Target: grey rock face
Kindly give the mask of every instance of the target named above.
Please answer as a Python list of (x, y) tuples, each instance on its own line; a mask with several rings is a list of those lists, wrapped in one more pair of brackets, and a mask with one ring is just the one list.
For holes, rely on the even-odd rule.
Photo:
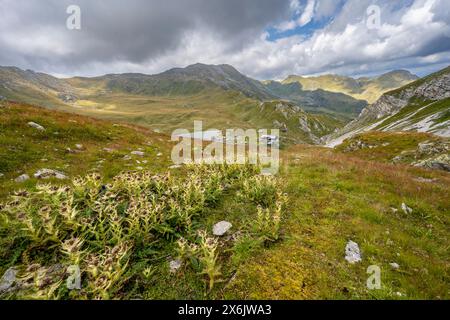
[(6, 270), (6, 271), (0, 280), (0, 294), (6, 293), (12, 289), (16, 280), (17, 270), (13, 267), (10, 268)]
[(223, 236), (232, 226), (233, 225), (229, 222), (225, 221), (221, 221), (213, 226), (213, 234), (216, 236)]

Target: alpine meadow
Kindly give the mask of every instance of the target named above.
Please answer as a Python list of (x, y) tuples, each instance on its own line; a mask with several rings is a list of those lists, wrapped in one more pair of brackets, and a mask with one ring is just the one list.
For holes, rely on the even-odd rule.
[[(276, 300), (450, 300), (450, 13), (447, 0), (198, 0), (176, 1), (0, 0), (2, 16), (0, 23), (0, 300), (161, 300), (184, 301), (164, 310), (188, 318), (214, 318), (221, 315), (262, 318), (277, 314)], [(219, 311), (212, 301), (225, 301)]]

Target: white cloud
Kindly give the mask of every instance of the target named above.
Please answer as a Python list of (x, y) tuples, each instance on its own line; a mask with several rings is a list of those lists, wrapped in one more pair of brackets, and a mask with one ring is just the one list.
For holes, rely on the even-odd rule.
[[(193, 24), (188, 21), (183, 22), (175, 40), (167, 44), (165, 39), (153, 39), (158, 35), (162, 37), (167, 35), (158, 29), (128, 38), (146, 25), (133, 27), (130, 34), (117, 28), (118, 36), (110, 34), (104, 25), (105, 36), (81, 38), (65, 38), (67, 31), (57, 29), (31, 28), (32, 24), (21, 24), (16, 14), (10, 14), (0, 21), (0, 64), (15, 64), (40, 71), (71, 75), (93, 75), (128, 72), (157, 73), (173, 67), (179, 67), (198, 62), (216, 64), (229, 63), (244, 73), (259, 79), (282, 78), (293, 73), (306, 75), (326, 73), (340, 73), (352, 75), (376, 73), (397, 68), (406, 68), (422, 72), (450, 63), (450, 16), (447, 0), (416, 0), (408, 6), (409, 1), (375, 0), (382, 9), (382, 24), (379, 30), (369, 30), (366, 25), (366, 9), (374, 0), (353, 0), (341, 1), (321, 0), (301, 2), (294, 0), (286, 2), (285, 22), (280, 24), (281, 18), (273, 21), (273, 25), (284, 26), (285, 31), (316, 19), (333, 17), (332, 22), (308, 37), (295, 35), (269, 42), (264, 26), (270, 19), (269, 15), (256, 24), (257, 27), (243, 25), (240, 29), (234, 27), (224, 33), (220, 25), (230, 23), (225, 19), (219, 23), (214, 15), (215, 28), (210, 27), (213, 22), (207, 16)], [(242, 16), (251, 19), (253, 12), (247, 8), (238, 20), (242, 23)], [(117, 53), (114, 44), (118, 37), (123, 39)], [(286, 19), (294, 13), (301, 16), (295, 20)], [(126, 25), (136, 23), (131, 18), (126, 20)], [(168, 26), (167, 32), (175, 32), (172, 26)], [(145, 20), (138, 18), (140, 24)]]

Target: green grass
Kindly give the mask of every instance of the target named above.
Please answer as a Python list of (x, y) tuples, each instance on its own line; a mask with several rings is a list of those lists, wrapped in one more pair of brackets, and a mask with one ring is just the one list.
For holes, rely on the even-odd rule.
[[(448, 196), (450, 181), (448, 173), (385, 163), (386, 159), (425, 140), (438, 139), (428, 134), (403, 134), (369, 133), (361, 137), (369, 143), (391, 143), (368, 154), (347, 153), (317, 147), (297, 146), (282, 151), (282, 166), (277, 177), (259, 177), (257, 168), (246, 166), (194, 166), (168, 171), (170, 144), (167, 137), (140, 127), (122, 125), (20, 104), (6, 103), (0, 109), (1, 169), (6, 176), (1, 178), (0, 275), (13, 265), (30, 286), (27, 290), (8, 293), (1, 298), (62, 299), (387, 299), (448, 299), (450, 282), (448, 241), (450, 202)], [(64, 181), (38, 181), (34, 179), (22, 184), (10, 181), (23, 172), (31, 174), (43, 167), (63, 170), (71, 178)], [(65, 285), (65, 268), (73, 263), (81, 265), (83, 290), (68, 291)], [(343, 257), (347, 240), (358, 242), (362, 252), (362, 262), (351, 266)], [(367, 268), (377, 264), (382, 270), (382, 290), (367, 290)], [(223, 220), (231, 222), (233, 227), (224, 237), (212, 238), (212, 225)], [(146, 158), (134, 157), (131, 162), (123, 161), (124, 156), (141, 147), (146, 152)], [(182, 266), (175, 274), (169, 271), (169, 261), (181, 258)], [(63, 150), (79, 142), (85, 147), (82, 152), (68, 153)], [(30, 120), (47, 127), (44, 133), (25, 125)], [(414, 211), (407, 215), (401, 209), (403, 202)], [(433, 179), (432, 183), (418, 182), (418, 177)], [(401, 265), (397, 271), (389, 266), (392, 261)], [(114, 149), (111, 153), (103, 151), (104, 147)], [(156, 152), (164, 152), (164, 157), (157, 157)], [(148, 159), (147, 165), (135, 162)], [(135, 170), (136, 165), (144, 167), (142, 171)]]
[[(28, 105), (12, 103), (1, 103), (0, 130), (0, 173), (5, 174), (0, 179), (2, 186), (0, 190), (0, 197), (4, 197), (14, 189), (26, 186), (31, 187), (35, 185), (37, 181), (32, 175), (39, 169), (46, 168), (62, 171), (72, 177), (92, 171), (96, 171), (109, 178), (126, 169), (133, 169), (140, 167), (157, 171), (165, 170), (169, 166), (170, 144), (167, 136), (157, 134), (146, 129), (137, 127), (130, 127), (124, 124), (118, 125), (108, 122), (96, 120), (77, 115), (52, 111)], [(24, 172), (33, 178), (21, 184), (12, 181)], [(39, 131), (27, 125), (28, 121), (38, 123), (47, 129), (43, 132)], [(132, 156), (131, 152), (141, 148), (146, 153), (145, 157)], [(82, 150), (76, 149), (76, 144), (83, 144)], [(130, 160), (122, 160), (126, 155), (131, 156)], [(159, 152), (164, 154), (160, 157), (156, 157)]]
[[(282, 174), (290, 200), (282, 230), (283, 241), (271, 248), (257, 253), (256, 257), (242, 264), (233, 283), (224, 293), (224, 297), (233, 299), (448, 299), (449, 268), (448, 235), (450, 204), (447, 194), (449, 179), (448, 174), (405, 167), (396, 167), (353, 158), (321, 149), (295, 147), (286, 155), (285, 170)], [(344, 249), (348, 240), (357, 241), (362, 251), (363, 261), (355, 265), (348, 264), (344, 259)], [(377, 265), (381, 268), (382, 290), (368, 290), (366, 286), (367, 275), (366, 270), (369, 265)], [(430, 176), (438, 179), (439, 183), (426, 185), (413, 181), (416, 176)], [(411, 215), (404, 214), (399, 207), (404, 202), (414, 209)], [(390, 267), (391, 262), (399, 263), (401, 269), (395, 270)], [(399, 209), (396, 213), (392, 212), (391, 207)]]

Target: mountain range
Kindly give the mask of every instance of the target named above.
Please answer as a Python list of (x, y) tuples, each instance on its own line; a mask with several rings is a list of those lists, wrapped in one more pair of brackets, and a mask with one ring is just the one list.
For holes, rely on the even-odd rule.
[[(126, 121), (168, 133), (179, 127), (190, 128), (194, 119), (205, 121), (205, 127), (223, 129), (228, 127), (255, 128), (273, 127), (282, 129), (285, 140), (291, 143), (319, 143), (324, 140), (338, 142), (349, 135), (370, 129), (382, 117), (391, 116), (417, 97), (414, 93), (408, 98), (403, 92), (434, 79), (435, 75), (421, 79), (407, 71), (400, 70), (369, 78), (355, 78), (333, 75), (314, 77), (289, 76), (285, 81), (259, 81), (246, 76), (230, 65), (207, 65), (198, 63), (184, 68), (176, 68), (154, 75), (132, 73), (124, 74), (110, 74), (93, 78), (79, 77), (60, 79), (47, 74), (11, 67), (0, 67), (0, 98), (33, 104), (115, 121)], [(432, 128), (438, 134), (447, 123)], [(396, 128), (399, 126), (386, 124), (382, 129)], [(366, 103), (379, 95), (380, 99), (371, 104)], [(390, 110), (383, 115), (372, 110)], [(435, 97), (428, 97), (423, 102), (436, 101)], [(430, 104), (430, 111), (439, 107), (435, 104)], [(448, 68), (441, 72), (447, 74)], [(390, 102), (393, 106), (386, 107)]]
[(286, 78), (282, 83), (285, 84), (299, 83), (302, 87), (303, 90), (312, 91), (319, 89), (325, 90), (331, 92), (343, 93), (357, 99), (364, 100), (369, 103), (373, 103), (384, 93), (396, 88), (398, 88), (418, 79), (419, 77), (405, 70), (396, 70), (374, 77), (370, 77), (354, 78), (345, 76), (333, 75), (324, 75), (316, 77), (305, 77), (293, 75)]

